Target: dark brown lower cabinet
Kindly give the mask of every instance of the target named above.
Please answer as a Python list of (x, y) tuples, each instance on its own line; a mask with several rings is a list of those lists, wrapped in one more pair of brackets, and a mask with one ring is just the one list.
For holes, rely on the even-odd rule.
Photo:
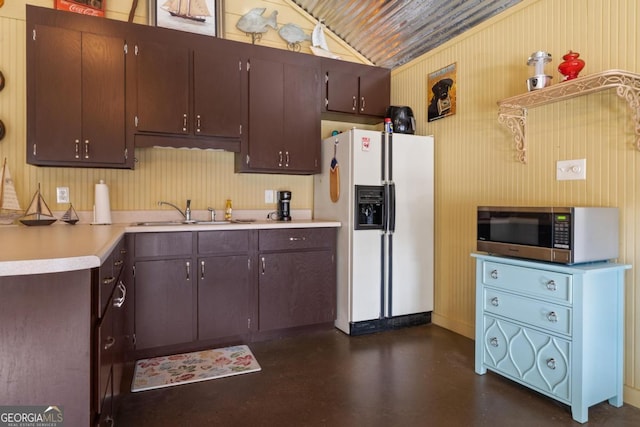
[(293, 328), (332, 324), (335, 319), (336, 301), (335, 228), (301, 228), (295, 229), (194, 231), (190, 232), (138, 233), (128, 240), (135, 246), (129, 250), (135, 254), (133, 261), (135, 268), (135, 316), (136, 358), (148, 357), (195, 350), (213, 345), (223, 345), (269, 338)]
[(259, 331), (264, 331), (331, 322), (335, 321), (335, 268), (334, 253), (331, 249), (305, 252), (260, 254), (259, 294)]
[(198, 340), (208, 340), (245, 335), (249, 332), (250, 324), (250, 302), (249, 293), (250, 289), (249, 264), (249, 257), (245, 255), (226, 256), (222, 255), (203, 258), (198, 259), (199, 274), (198, 287)]
[(148, 261), (136, 261), (135, 266), (135, 311), (136, 349), (142, 349), (166, 346), (190, 342), (196, 339), (194, 320), (194, 308), (195, 287), (197, 283), (197, 277), (194, 267), (190, 258)]

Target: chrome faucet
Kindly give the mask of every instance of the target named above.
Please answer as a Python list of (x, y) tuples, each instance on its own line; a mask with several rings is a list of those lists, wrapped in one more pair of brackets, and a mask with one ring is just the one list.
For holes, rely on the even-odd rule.
[(209, 207), (207, 208), (210, 214), (210, 220), (211, 222), (215, 222), (216, 220), (216, 212), (214, 208)]
[(186, 222), (192, 222), (191, 214), (191, 210), (190, 206), (191, 200), (187, 199), (186, 203), (186, 207), (184, 212), (177, 206), (171, 203), (163, 201), (162, 201), (157, 202), (158, 206), (164, 205), (167, 205), (172, 207), (176, 209), (184, 218)]

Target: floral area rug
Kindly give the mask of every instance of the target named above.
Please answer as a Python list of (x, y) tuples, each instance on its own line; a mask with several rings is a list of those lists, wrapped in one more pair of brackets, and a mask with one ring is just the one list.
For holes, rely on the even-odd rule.
[(261, 367), (250, 350), (246, 345), (236, 346), (182, 354), (143, 359), (136, 362), (131, 391), (135, 392), (203, 381), (247, 373), (260, 371)]

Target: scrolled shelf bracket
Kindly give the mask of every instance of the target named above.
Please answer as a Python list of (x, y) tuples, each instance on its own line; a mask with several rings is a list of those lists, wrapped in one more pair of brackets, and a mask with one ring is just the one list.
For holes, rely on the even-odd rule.
[(513, 135), (517, 158), (521, 163), (525, 164), (527, 163), (526, 152), (526, 137), (525, 135), (527, 110), (517, 105), (505, 104), (500, 105), (498, 119), (499, 123), (503, 125), (509, 129)]
[(632, 119), (634, 123), (635, 143), (636, 149), (640, 151), (640, 75), (626, 71), (616, 70), (609, 70), (563, 82), (544, 88), (502, 100), (498, 102), (499, 110), (498, 119), (499, 123), (507, 127), (512, 133), (514, 137), (518, 160), (523, 164), (527, 163), (526, 153), (527, 147), (526, 134), (526, 119), (527, 109), (568, 99), (615, 87), (617, 96), (626, 100), (632, 112)]

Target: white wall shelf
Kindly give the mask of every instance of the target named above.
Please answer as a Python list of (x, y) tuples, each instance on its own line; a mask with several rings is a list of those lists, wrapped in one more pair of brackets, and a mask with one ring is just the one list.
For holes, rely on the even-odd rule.
[(499, 112), (498, 121), (512, 132), (518, 159), (523, 165), (527, 163), (526, 151), (527, 147), (526, 135), (527, 109), (565, 100), (610, 88), (616, 88), (617, 95), (628, 102), (634, 123), (636, 138), (636, 148), (640, 151), (640, 74), (617, 70), (609, 70), (563, 82), (541, 89), (532, 91), (498, 101)]

